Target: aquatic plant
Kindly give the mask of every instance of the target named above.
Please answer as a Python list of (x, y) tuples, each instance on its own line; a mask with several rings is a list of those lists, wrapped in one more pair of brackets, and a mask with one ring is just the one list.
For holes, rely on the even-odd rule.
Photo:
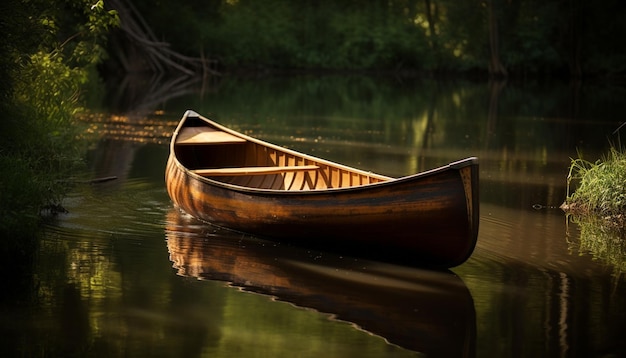
[[(585, 160), (580, 157), (572, 160), (568, 177), (567, 198), (561, 207), (568, 215), (568, 220), (576, 224), (580, 230), (580, 234), (577, 240), (570, 242), (571, 247), (576, 249), (581, 254), (590, 254), (593, 258), (613, 268), (613, 273), (617, 278), (626, 272), (626, 152), (616, 147), (612, 147), (608, 155), (594, 163)], [(570, 195), (570, 186), (573, 180), (578, 184), (576, 190)]]
[[(613, 146), (608, 155), (594, 163), (585, 160), (581, 157), (572, 160), (568, 177), (568, 190), (567, 197), (561, 208), (569, 214), (576, 216), (592, 216), (603, 220), (604, 224), (619, 228), (623, 228), (626, 223), (626, 152)], [(570, 194), (572, 180), (578, 183), (576, 190)]]

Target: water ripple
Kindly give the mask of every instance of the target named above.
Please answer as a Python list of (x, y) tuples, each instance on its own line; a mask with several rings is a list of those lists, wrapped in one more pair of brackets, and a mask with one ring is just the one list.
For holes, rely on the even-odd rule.
[(145, 238), (159, 236), (163, 231), (165, 213), (171, 208), (171, 204), (163, 187), (145, 179), (137, 178), (118, 183), (108, 183), (104, 185), (80, 185), (64, 200), (63, 204), (68, 213), (58, 217), (47, 225), (46, 231), (67, 237), (98, 237), (102, 238), (121, 237), (128, 237)]

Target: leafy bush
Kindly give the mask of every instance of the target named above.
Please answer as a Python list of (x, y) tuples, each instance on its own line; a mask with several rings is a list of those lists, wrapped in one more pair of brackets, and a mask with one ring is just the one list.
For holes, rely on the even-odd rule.
[[(0, 71), (8, 84), (0, 89), (3, 100), (0, 104), (0, 132), (3, 139), (0, 148), (0, 217), (0, 231), (2, 237), (24, 236), (24, 232), (31, 232), (36, 225), (43, 209), (57, 207), (67, 188), (68, 178), (81, 160), (82, 148), (76, 139), (78, 130), (74, 120), (84, 94), (83, 90), (94, 72), (95, 66), (102, 57), (103, 34), (118, 21), (114, 12), (105, 11), (102, 0), (94, 4), (85, 1), (46, 1), (42, 0), (27, 2), (8, 0), (11, 11), (2, 13), (0, 23), (12, 24), (0, 44)], [(16, 14), (29, 15), (15, 18)]]

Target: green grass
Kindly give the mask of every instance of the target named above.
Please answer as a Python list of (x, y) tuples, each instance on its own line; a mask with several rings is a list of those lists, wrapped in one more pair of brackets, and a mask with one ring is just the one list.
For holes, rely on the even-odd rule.
[[(568, 192), (566, 200), (562, 207), (566, 212), (575, 216), (592, 216), (604, 220), (605, 224), (623, 228), (626, 221), (626, 154), (624, 150), (613, 147), (607, 156), (593, 163), (580, 158), (572, 160), (568, 177)], [(574, 192), (570, 194), (572, 181), (578, 184)]]
[[(568, 193), (565, 203), (560, 207), (568, 214), (568, 220), (576, 224), (581, 231), (578, 240), (572, 242), (580, 254), (590, 254), (593, 258), (613, 267), (615, 276), (621, 276), (626, 270), (626, 151), (613, 147), (605, 157), (593, 163), (580, 158), (572, 160), (568, 177)], [(577, 185), (575, 191), (570, 195), (572, 181)]]

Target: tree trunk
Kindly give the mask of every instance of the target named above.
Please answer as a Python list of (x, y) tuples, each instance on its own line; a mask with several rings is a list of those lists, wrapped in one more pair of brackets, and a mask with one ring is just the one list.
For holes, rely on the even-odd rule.
[(582, 78), (581, 53), (582, 42), (579, 34), (579, 30), (582, 26), (581, 22), (583, 17), (581, 9), (582, 6), (579, 1), (574, 0), (570, 0), (570, 21), (569, 25), (570, 37), (570, 49), (569, 64), (571, 77), (578, 79)]
[(436, 62), (436, 66), (439, 67), (440, 65), (439, 47), (438, 46), (437, 36), (435, 30), (435, 26), (432, 8), (430, 0), (425, 0), (426, 16), (428, 23), (429, 33), (431, 49), (434, 54)]
[(508, 74), (506, 69), (500, 60), (499, 47), (499, 41), (498, 18), (494, 3), (497, 0), (488, 0), (488, 12), (489, 34), (490, 62), (489, 60), (489, 72), (490, 76), (498, 78), (506, 78)]

